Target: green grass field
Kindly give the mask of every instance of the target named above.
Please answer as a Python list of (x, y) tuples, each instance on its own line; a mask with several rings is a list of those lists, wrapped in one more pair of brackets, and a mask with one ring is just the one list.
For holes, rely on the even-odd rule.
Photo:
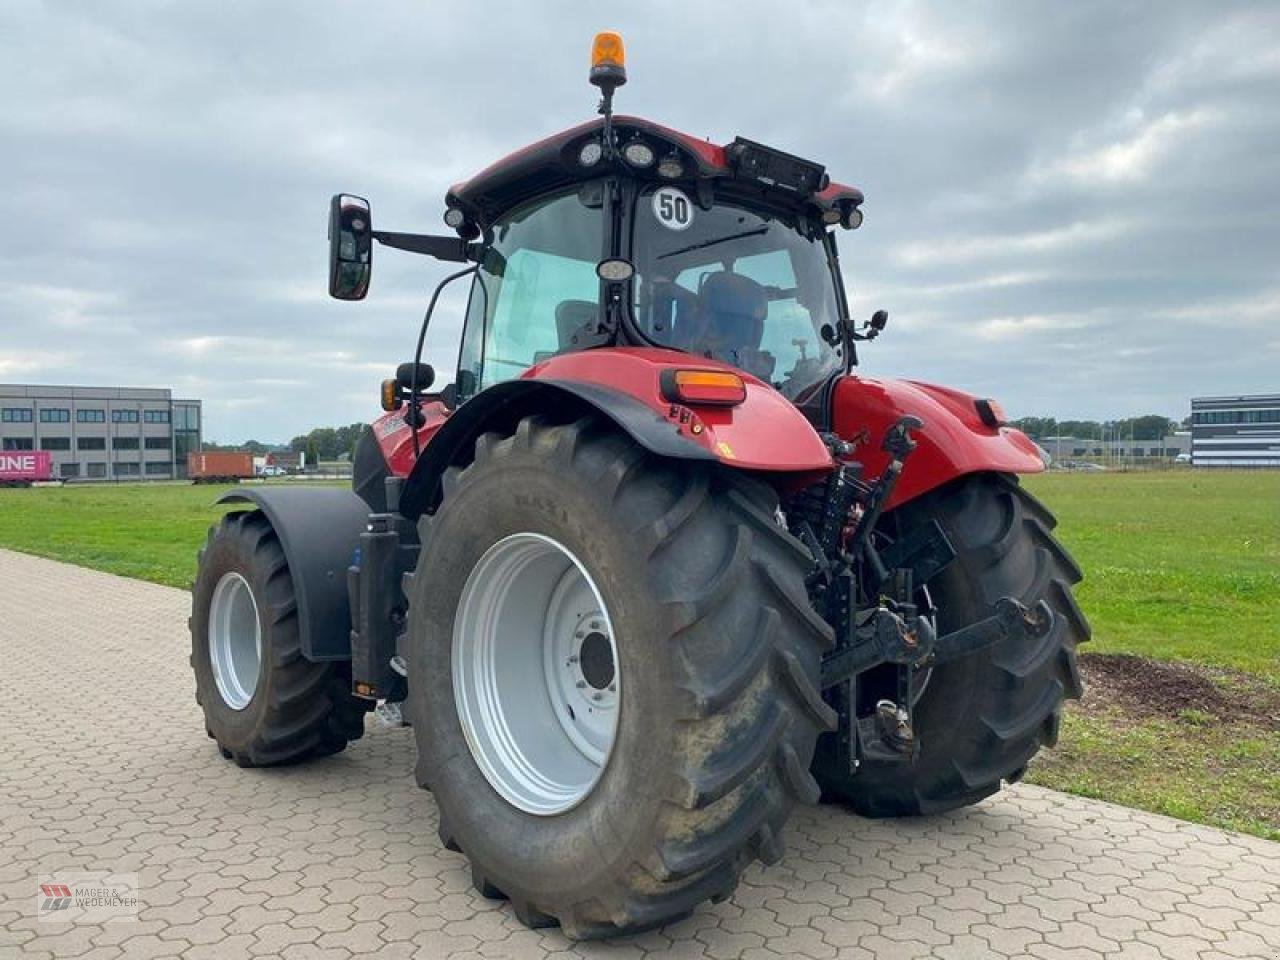
[(175, 587), (187, 588), (195, 572), (195, 555), (207, 531), (223, 510), (213, 503), (229, 487), (157, 483), (0, 490), (0, 546)]
[[(1068, 707), (1058, 749), (1042, 754), (1028, 772), (1030, 782), (1280, 840), (1280, 472), (1218, 472), (1178, 471), (1123, 474), (1053, 474), (1031, 478), (1026, 485), (1059, 516), (1058, 533), (1086, 573), (1077, 595), (1095, 630), (1084, 661), (1087, 686), (1085, 702)], [(1130, 680), (1127, 689), (1110, 689), (1100, 667), (1124, 664)], [(1164, 661), (1179, 661), (1195, 669), (1165, 679)], [(1102, 654), (1135, 654), (1149, 661), (1125, 661)]]
[(154, 483), (148, 484), (82, 485), (25, 489), (0, 489), (0, 546), (122, 575), (187, 589), (194, 577), (196, 554), (209, 528), (227, 508), (215, 504), (217, 498), (233, 486)]
[(1086, 573), (1077, 595), (1095, 630), (1093, 652), (1125, 652), (1166, 659), (1178, 658), (1274, 674), (1280, 666), (1280, 473), (1268, 471), (1208, 472), (1181, 470), (1125, 474), (1057, 473), (1030, 478), (1026, 485), (1059, 516), (1058, 533)]
[[(1031, 768), (1029, 781), (1280, 840), (1280, 472), (1205, 473), (1182, 470), (1171, 472), (1043, 475), (1026, 483), (1059, 517), (1058, 533), (1086, 572), (1077, 596), (1095, 631), (1084, 666), (1095, 691), (1066, 714), (1060, 747), (1043, 755)], [(196, 551), (221, 510), (213, 502), (225, 487), (158, 484), (0, 490), (0, 546), (183, 588), (193, 577)], [(1182, 678), (1144, 692), (1143, 683), (1164, 660), (1190, 664), (1203, 704), (1163, 703), (1169, 689), (1180, 695)], [(1097, 668), (1123, 663), (1134, 675), (1128, 693), (1113, 696)], [(1135, 654), (1158, 663), (1102, 658), (1098, 654)]]

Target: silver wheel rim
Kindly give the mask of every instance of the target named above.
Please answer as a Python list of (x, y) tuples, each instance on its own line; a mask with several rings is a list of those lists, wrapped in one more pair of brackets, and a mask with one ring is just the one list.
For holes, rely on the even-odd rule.
[(490, 784), (508, 803), (530, 814), (549, 816), (571, 809), (588, 796), (608, 763), (616, 734), (621, 688), (614, 629), (600, 591), (582, 563), (562, 544), (539, 533), (518, 533), (502, 539), (487, 550), (467, 577), (458, 607), (452, 641), (452, 678), (459, 719), (472, 754)]
[(208, 629), (208, 642), (211, 665), (216, 685), (223, 702), (233, 710), (243, 710), (252, 698), (257, 686), (261, 662), (262, 643), (260, 622), (253, 592), (242, 575), (236, 572), (228, 572), (221, 577), (215, 587), (210, 606)]

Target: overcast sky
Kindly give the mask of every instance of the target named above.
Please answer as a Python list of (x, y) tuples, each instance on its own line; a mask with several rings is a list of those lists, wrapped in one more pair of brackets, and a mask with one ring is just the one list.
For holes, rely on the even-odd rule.
[[(4, 1), (0, 11), (0, 163), (6, 227), (0, 234), (0, 382), (168, 386), (205, 402), (207, 440), (284, 440), (313, 426), (369, 419), (376, 411), (378, 381), (409, 356), (426, 297), (447, 266), (381, 248), (368, 301), (344, 305), (325, 296), (327, 198), (339, 190), (368, 195), (380, 228), (440, 232), (445, 187), (513, 149), (592, 115), (596, 96), (585, 80), (591, 35), (598, 29), (620, 29), (627, 44), (629, 80), (617, 107), (723, 143), (740, 134), (825, 163), (834, 177), (866, 191), (865, 226), (841, 241), (854, 315), (889, 309), (890, 330), (862, 352), (865, 373), (935, 380), (1001, 398), (1011, 413), (1106, 418), (1154, 411), (1184, 417), (1190, 395), (1280, 390), (1280, 4), (1082, 2), (977, 4), (636, 3), (592, 10), (579, 3), (59, 2)], [(454, 296), (436, 314), (428, 357), (444, 370), (454, 366), (461, 300)]]

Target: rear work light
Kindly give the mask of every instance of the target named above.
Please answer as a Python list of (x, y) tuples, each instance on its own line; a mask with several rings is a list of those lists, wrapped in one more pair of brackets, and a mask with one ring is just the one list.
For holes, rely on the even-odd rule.
[(736, 374), (720, 371), (680, 369), (667, 369), (660, 374), (660, 387), (663, 398), (671, 402), (695, 405), (712, 405), (731, 406), (743, 403), (747, 397), (744, 381)]

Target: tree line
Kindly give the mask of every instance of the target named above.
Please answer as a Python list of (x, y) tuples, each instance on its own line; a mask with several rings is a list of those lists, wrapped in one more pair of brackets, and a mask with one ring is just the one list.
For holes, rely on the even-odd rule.
[(1051, 417), (1025, 417), (1011, 421), (1011, 425), (1016, 427), (1035, 439), (1042, 439), (1050, 437), (1073, 437), (1079, 439), (1099, 439), (1108, 438), (1142, 440), (1160, 440), (1182, 427), (1189, 426), (1188, 422), (1181, 423), (1162, 415), (1150, 414), (1137, 417), (1103, 421), (1085, 420), (1061, 420)]
[(344, 426), (334, 427), (317, 427), (307, 433), (293, 437), (287, 444), (267, 443), (252, 439), (239, 444), (220, 444), (205, 442), (203, 448), (209, 451), (228, 450), (246, 451), (258, 456), (268, 453), (288, 451), (305, 453), (307, 463), (313, 465), (319, 462), (350, 459), (362, 431), (367, 427), (367, 423), (359, 422)]

